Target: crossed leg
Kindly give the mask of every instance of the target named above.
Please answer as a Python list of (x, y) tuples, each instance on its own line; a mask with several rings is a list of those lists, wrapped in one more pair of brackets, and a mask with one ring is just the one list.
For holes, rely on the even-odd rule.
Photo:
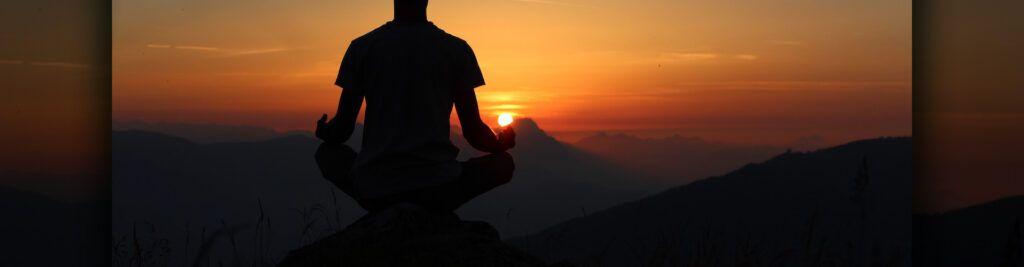
[(505, 152), (487, 155), (471, 159), (462, 163), (462, 172), (458, 178), (451, 182), (437, 186), (373, 199), (363, 199), (354, 190), (351, 178), (349, 174), (357, 154), (349, 147), (344, 145), (329, 145), (325, 143), (320, 145), (316, 153), (316, 160), (322, 173), (326, 179), (351, 197), (362, 207), (371, 212), (377, 211), (398, 203), (405, 202), (413, 203), (438, 212), (451, 212), (474, 198), (510, 181), (514, 173), (515, 166), (512, 156)]

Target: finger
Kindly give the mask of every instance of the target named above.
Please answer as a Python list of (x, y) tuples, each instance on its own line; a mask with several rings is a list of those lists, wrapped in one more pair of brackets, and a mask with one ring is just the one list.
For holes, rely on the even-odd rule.
[(327, 121), (328, 117), (327, 114), (323, 114), (321, 118), (316, 122), (319, 124), (323, 124)]

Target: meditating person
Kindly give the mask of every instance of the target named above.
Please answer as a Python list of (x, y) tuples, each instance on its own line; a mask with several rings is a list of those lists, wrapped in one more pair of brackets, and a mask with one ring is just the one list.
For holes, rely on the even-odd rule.
[[(465, 41), (442, 30), (426, 19), (427, 0), (395, 0), (393, 20), (352, 41), (344, 55), (335, 84), (342, 88), (336, 116), (328, 121), (325, 113), (317, 123), (315, 135), (324, 141), (314, 155), (324, 177), (354, 199), (366, 210), (373, 212), (401, 202), (412, 203), (434, 211), (451, 212), (471, 199), (510, 181), (514, 170), (513, 158), (505, 151), (515, 146), (515, 133), (511, 127), (502, 127), (497, 136), (481, 119), (474, 89), (485, 83), (473, 51)], [(458, 115), (463, 135), (472, 147), (490, 154), (463, 162), (455, 160), (460, 150), (450, 141), (450, 116), (453, 105)], [(344, 144), (351, 136), (364, 99), (366, 103), (361, 151), (357, 153)]]

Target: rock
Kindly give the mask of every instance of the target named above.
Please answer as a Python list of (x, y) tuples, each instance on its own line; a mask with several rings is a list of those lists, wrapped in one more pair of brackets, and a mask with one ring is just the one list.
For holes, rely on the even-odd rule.
[(412, 204), (402, 203), (376, 213), (366, 215), (339, 232), (290, 253), (278, 266), (545, 266), (542, 261), (502, 242), (497, 231), (486, 222), (462, 221), (454, 213), (442, 214), (431, 212)]

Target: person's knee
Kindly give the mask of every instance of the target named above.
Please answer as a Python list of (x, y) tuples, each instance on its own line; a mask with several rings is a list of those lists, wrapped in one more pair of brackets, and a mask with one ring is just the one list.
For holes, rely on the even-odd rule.
[(348, 173), (354, 161), (356, 154), (350, 147), (343, 145), (330, 145), (324, 143), (320, 145), (315, 153), (315, 160), (324, 178), (333, 183), (340, 189), (344, 191), (351, 190), (351, 183)]
[(337, 145), (339, 144), (320, 143), (314, 156), (318, 164), (338, 164), (354, 160), (357, 154), (351, 147), (343, 144)]
[(495, 158), (494, 167), (496, 168), (497, 180), (502, 184), (509, 183), (514, 175), (515, 165), (513, 157), (507, 153), (499, 153), (493, 155), (497, 156)]

